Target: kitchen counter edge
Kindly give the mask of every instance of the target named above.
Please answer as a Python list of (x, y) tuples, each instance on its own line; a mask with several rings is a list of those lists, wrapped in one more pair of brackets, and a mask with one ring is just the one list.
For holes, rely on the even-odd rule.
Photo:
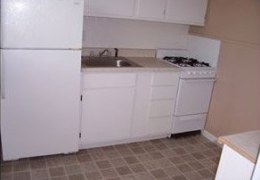
[(157, 72), (170, 71), (179, 72), (180, 70), (179, 68), (169, 63), (159, 59), (146, 57), (127, 57), (127, 59), (143, 67), (119, 67), (121, 68), (113, 67), (99, 67), (95, 68), (91, 67), (82, 67), (81, 71), (84, 73), (85, 72), (138, 72), (153, 71)]

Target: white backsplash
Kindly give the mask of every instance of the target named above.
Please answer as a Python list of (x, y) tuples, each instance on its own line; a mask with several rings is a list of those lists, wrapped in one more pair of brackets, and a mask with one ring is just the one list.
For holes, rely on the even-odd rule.
[(85, 17), (84, 20), (83, 43), (83, 47), (107, 48), (111, 48), (118, 47), (116, 48), (137, 49), (155, 49), (162, 48), (179, 49), (183, 49), (187, 48), (188, 32), (189, 26), (185, 25), (169, 23), (164, 23), (154, 22), (135, 20), (117, 19), (109, 18)]
[[(129, 57), (155, 57), (156, 55), (156, 50), (154, 49), (119, 49), (118, 56)], [(85, 56), (90, 56), (90, 55), (94, 56), (98, 56), (100, 52), (101, 52), (106, 48), (84, 48), (82, 51), (82, 55)], [(111, 53), (112, 56), (114, 56), (115, 52), (113, 48), (108, 48), (108, 49)]]

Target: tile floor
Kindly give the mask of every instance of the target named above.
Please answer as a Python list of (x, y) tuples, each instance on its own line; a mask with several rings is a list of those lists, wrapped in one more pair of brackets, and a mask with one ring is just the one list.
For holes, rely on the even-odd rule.
[(78, 153), (66, 155), (57, 155), (33, 158), (16, 161), (2, 163), (1, 168), (1, 180), (97, 180), (101, 179), (112, 180), (153, 180), (157, 179), (168, 180), (213, 180), (214, 178), (221, 151), (221, 148), (210, 142), (201, 135), (194, 135), (175, 139), (163, 139), (127, 144), (78, 151)]

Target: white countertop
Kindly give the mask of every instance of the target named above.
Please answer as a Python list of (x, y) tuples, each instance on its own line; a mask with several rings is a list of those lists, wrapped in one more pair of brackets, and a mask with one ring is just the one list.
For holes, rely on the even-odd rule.
[(224, 144), (228, 146), (239, 153), (243, 156), (249, 160), (254, 163), (256, 163), (256, 161), (258, 153), (260, 146), (260, 130), (256, 130), (258, 131), (251, 131), (237, 134), (225, 136), (220, 137), (218, 140), (219, 143)]
[(143, 67), (119, 67), (121, 68), (113, 67), (99, 67), (97, 68), (89, 67), (90, 68), (86, 67), (82, 68), (82, 72), (129, 72), (148, 71), (174, 71), (179, 72), (180, 70), (179, 68), (171, 64), (159, 59), (146, 57), (128, 57), (126, 58), (141, 66)]

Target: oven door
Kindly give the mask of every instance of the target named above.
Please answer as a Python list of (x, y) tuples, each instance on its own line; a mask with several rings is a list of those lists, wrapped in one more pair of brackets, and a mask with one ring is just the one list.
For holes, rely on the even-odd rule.
[(196, 114), (207, 113), (208, 111), (213, 86), (215, 79), (180, 79), (177, 97), (176, 101), (175, 116), (189, 115)]

